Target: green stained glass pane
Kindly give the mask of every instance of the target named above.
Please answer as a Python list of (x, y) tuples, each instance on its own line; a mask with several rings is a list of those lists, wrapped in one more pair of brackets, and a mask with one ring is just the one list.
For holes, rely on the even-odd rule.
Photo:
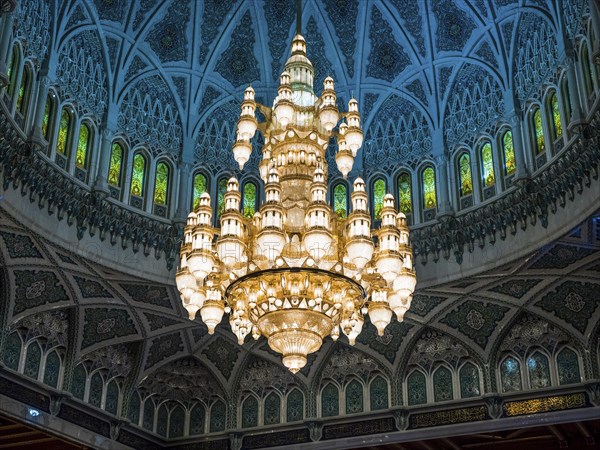
[(503, 361), (500, 369), (501, 377), (502, 391), (507, 392), (520, 391), (522, 388), (522, 384), (520, 368), (520, 363), (516, 359), (512, 357), (508, 357)]
[(150, 431), (153, 431), (154, 423), (155, 406), (151, 398), (147, 398), (144, 403), (143, 414), (143, 418), (142, 427)]
[(581, 378), (577, 354), (572, 350), (568, 348), (564, 348), (557, 356), (557, 362), (559, 382), (560, 385), (577, 383), (581, 382)]
[(358, 413), (363, 411), (363, 388), (361, 383), (356, 380), (352, 380), (346, 388), (346, 414)]
[(90, 132), (89, 128), (86, 124), (82, 124), (79, 135), (76, 156), (75, 162), (76, 166), (82, 168), (86, 169), (87, 157), (89, 148), (90, 138)]
[(146, 165), (146, 159), (141, 153), (137, 153), (134, 157), (133, 162), (133, 166), (131, 182), (131, 193), (132, 195), (140, 197), (144, 195), (144, 188)]
[(167, 437), (168, 412), (166, 405), (163, 403), (159, 408), (157, 416), (157, 422), (156, 431), (160, 436)]
[(344, 184), (339, 184), (334, 187), (333, 198), (334, 210), (340, 219), (346, 218), (348, 214), (348, 210), (347, 189)]
[(551, 386), (550, 378), (549, 363), (547, 357), (537, 351), (527, 359), (527, 367), (529, 375), (530, 385), (531, 388), (541, 388)]
[(38, 379), (39, 368), (41, 360), (41, 350), (37, 342), (32, 342), (27, 348), (24, 369), (24, 374), (29, 377), (34, 379)]
[(113, 380), (108, 384), (106, 392), (105, 410), (113, 415), (117, 415), (118, 408), (119, 402), (119, 388), (115, 380)]
[(437, 199), (435, 181), (435, 172), (432, 167), (428, 167), (423, 171), (422, 176), (423, 187), (424, 209), (430, 209), (435, 208), (437, 204)]
[(225, 205), (225, 195), (227, 188), (227, 178), (221, 178), (218, 183), (217, 204), (217, 219), (219, 219), (224, 209)]
[(116, 187), (120, 187), (121, 183), (121, 176), (123, 160), (123, 149), (121, 145), (115, 142), (112, 146), (110, 158), (109, 168), (108, 175), (108, 183)]
[(433, 377), (434, 399), (435, 402), (451, 400), (453, 399), (453, 395), (452, 376), (450, 370), (444, 367), (442, 367), (435, 372)]
[(536, 151), (538, 155), (545, 152), (545, 140), (543, 130), (542, 119), (540, 110), (536, 109), (533, 117), (535, 132), (535, 137)]
[(410, 174), (406, 173), (401, 173), (398, 179), (398, 193), (400, 212), (403, 212), (404, 214), (408, 214), (412, 213), (412, 194), (411, 181)]
[(505, 174), (510, 175), (515, 172), (516, 168), (516, 163), (514, 149), (514, 145), (513, 141), (512, 132), (509, 130), (504, 133), (503, 140), (504, 165), (505, 169)]
[(325, 417), (339, 416), (339, 392), (337, 387), (331, 383), (322, 390), (321, 397), (321, 415)]
[(58, 133), (56, 148), (57, 153), (63, 155), (68, 156), (67, 149), (70, 127), (70, 123), (71, 117), (67, 110), (63, 108), (61, 115), (59, 128)]
[(486, 143), (481, 150), (482, 176), (483, 185), (486, 187), (493, 186), (495, 183), (495, 177), (493, 156), (492, 147), (490, 143)]
[(257, 189), (255, 184), (251, 182), (247, 182), (244, 186), (243, 193), (243, 215), (248, 218), (252, 218), (256, 212), (257, 200)]
[(286, 413), (287, 413), (286, 422), (293, 422), (303, 420), (304, 416), (304, 397), (301, 391), (295, 389), (291, 391), (287, 398)]
[(29, 76), (30, 78), (29, 70), (25, 69), (23, 71), (21, 82), (19, 88), (19, 92), (17, 98), (17, 109), (21, 114), (25, 114), (26, 103), (26, 99), (27, 91), (29, 88)]
[(183, 437), (185, 425), (185, 412), (181, 406), (177, 406), (171, 413), (169, 423), (169, 438), (174, 438)]
[(134, 391), (131, 395), (128, 406), (127, 417), (133, 424), (138, 425), (140, 416), (141, 401), (139, 395)]
[(588, 49), (584, 42), (581, 54), (581, 62), (582, 60), (584, 79), (585, 85), (588, 95), (591, 95), (593, 91), (593, 80), (594, 76), (592, 67), (590, 63)]
[(427, 403), (426, 382), (425, 375), (419, 371), (415, 371), (408, 377), (407, 382), (408, 406), (415, 405), (423, 404)]
[(46, 140), (48, 140), (50, 117), (52, 110), (52, 100), (50, 96), (49, 95), (45, 104), (44, 113), (44, 115), (42, 125), (42, 129), (43, 135)]
[(203, 404), (196, 404), (192, 410), (190, 414), (189, 435), (199, 435), (204, 433), (205, 415), (205, 410)]
[(264, 419), (263, 421), (264, 425), (276, 424), (280, 423), (281, 419), (281, 400), (279, 396), (275, 393), (271, 393), (264, 399)]
[(43, 382), (47, 385), (57, 389), (58, 385), (59, 377), (61, 365), (60, 358), (55, 350), (47, 356), (45, 366)]
[(103, 386), (103, 381), (101, 375), (97, 372), (91, 377), (89, 392), (88, 403), (96, 407), (100, 408), (101, 406)]
[(203, 193), (207, 191), (207, 179), (203, 174), (199, 173), (194, 176), (193, 185), (193, 209), (196, 210), (200, 203), (200, 198)]
[(557, 94), (553, 92), (550, 103), (552, 111), (553, 124), (554, 128), (555, 138), (559, 138), (562, 137), (562, 124), (559, 105)]
[(470, 363), (466, 363), (461, 369), (459, 374), (460, 380), (460, 384), (461, 398), (475, 397), (480, 395), (480, 389), (479, 372), (476, 366)]
[(388, 385), (386, 380), (381, 377), (377, 377), (371, 382), (370, 389), (370, 407), (371, 411), (379, 410), (388, 408)]
[(472, 172), (471, 167), (471, 161), (469, 153), (463, 153), (460, 157), (458, 161), (459, 171), (459, 182), (460, 180), (459, 192), (461, 197), (473, 194)]
[(83, 365), (79, 364), (75, 369), (73, 373), (70, 390), (74, 397), (83, 400), (84, 398), (85, 389), (87, 377), (86, 371)]
[(242, 405), (241, 422), (242, 428), (246, 428), (255, 427), (258, 425), (258, 403), (255, 397), (251, 396), (245, 399)]
[(6, 89), (10, 97), (13, 93), (14, 92), (16, 80), (16, 76), (18, 72), (17, 67), (19, 63), (19, 54), (18, 47), (15, 45), (13, 48), (9, 62), (7, 68), (8, 66), (7, 72), (8, 84)]
[(382, 179), (377, 179), (373, 185), (373, 194), (374, 216), (375, 220), (380, 220), (382, 212), (383, 205), (383, 201), (386, 194), (386, 182)]
[(154, 198), (154, 203), (158, 205), (166, 205), (167, 201), (169, 181), (169, 168), (167, 164), (163, 162), (159, 162), (156, 167), (155, 181)]
[(212, 407), (210, 411), (210, 432), (215, 432), (224, 431), (226, 424), (226, 408), (224, 403), (219, 399)]

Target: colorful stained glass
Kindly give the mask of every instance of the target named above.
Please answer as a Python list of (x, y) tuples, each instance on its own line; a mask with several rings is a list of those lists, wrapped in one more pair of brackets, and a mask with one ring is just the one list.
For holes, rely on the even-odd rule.
[(108, 412), (114, 415), (117, 415), (118, 406), (119, 402), (119, 388), (115, 380), (111, 380), (107, 386), (106, 392), (106, 396), (105, 405), (104, 409)]
[(102, 399), (103, 389), (103, 381), (101, 375), (97, 371), (92, 377), (90, 381), (89, 395), (88, 399), (88, 403), (96, 407), (100, 408)]
[(466, 363), (460, 370), (459, 375), (461, 398), (465, 398), (476, 397), (482, 394), (480, 392), (480, 387), (479, 372), (477, 368), (474, 364), (470, 363)]
[(264, 399), (264, 416), (263, 425), (277, 424), (281, 422), (281, 400), (279, 396), (272, 392)]
[(554, 92), (551, 97), (550, 102), (552, 113), (553, 126), (554, 130), (554, 135), (555, 139), (562, 137), (562, 123), (559, 105), (558, 98), (556, 92)]
[(166, 437), (167, 435), (168, 413), (168, 410), (164, 402), (158, 409), (156, 429), (157, 434), (162, 435), (160, 436)]
[(494, 164), (492, 148), (491, 144), (488, 142), (483, 145), (481, 149), (482, 180), (484, 187), (494, 186), (495, 182)]
[(376, 220), (380, 220), (382, 212), (383, 205), (383, 201), (386, 194), (386, 185), (385, 180), (381, 179), (377, 179), (373, 184), (373, 196), (374, 218)]
[(139, 424), (140, 414), (141, 401), (138, 393), (134, 391), (131, 395), (128, 406), (127, 417), (133, 424), (137, 425)]
[(16, 332), (12, 332), (6, 339), (3, 360), (6, 367), (15, 371), (17, 371), (19, 365), (21, 353), (22, 346), (22, 342), (19, 336)]
[(339, 219), (345, 219), (348, 215), (348, 204), (347, 189), (346, 185), (340, 183), (335, 186), (333, 192), (333, 208)]
[(221, 178), (218, 183), (217, 202), (217, 219), (219, 219), (224, 209), (225, 205), (225, 201), (224, 197), (227, 189), (227, 178)]
[(75, 161), (76, 166), (85, 169), (87, 165), (87, 159), (89, 147), (91, 139), (91, 135), (90, 130), (87, 124), (82, 124), (80, 130)]
[(201, 173), (194, 174), (193, 185), (193, 209), (196, 210), (200, 203), (200, 198), (203, 193), (207, 191), (207, 179), (205, 175)]
[(337, 387), (333, 384), (329, 382), (323, 389), (321, 393), (321, 416), (326, 417), (339, 416), (339, 392)]
[(62, 109), (61, 115), (56, 146), (57, 153), (63, 155), (68, 156), (68, 143), (69, 139), (70, 127), (71, 116), (65, 107)]
[(131, 193), (132, 195), (140, 197), (144, 195), (144, 188), (146, 172), (146, 160), (144, 156), (140, 153), (136, 153), (133, 159), (133, 168), (131, 178)]
[(61, 361), (56, 351), (52, 351), (46, 358), (43, 383), (54, 388), (58, 388), (59, 374), (60, 376)]
[(242, 428), (247, 428), (256, 427), (258, 424), (258, 403), (257, 399), (253, 396), (248, 396), (242, 404), (241, 420), (241, 424)]
[(176, 406), (171, 412), (169, 423), (169, 438), (174, 438), (183, 437), (184, 432), (185, 416), (185, 412), (181, 406)]
[(159, 162), (156, 167), (155, 177), (154, 200), (154, 204), (159, 205), (167, 205), (168, 200), (169, 176), (169, 166), (164, 162)]
[(154, 419), (155, 409), (154, 404), (151, 398), (146, 398), (144, 403), (143, 416), (143, 428), (153, 432), (154, 423)]
[(388, 409), (388, 385), (386, 380), (382, 377), (378, 376), (371, 382), (369, 395), (370, 401), (370, 410), (372, 411), (384, 409)]
[(581, 382), (581, 378), (578, 358), (577, 354), (572, 350), (568, 348), (564, 348), (557, 356), (557, 363), (559, 383), (560, 385), (577, 383)]
[(255, 183), (251, 182), (245, 182), (243, 190), (243, 213), (244, 217), (253, 218), (257, 208), (257, 188)]
[(52, 111), (53, 109), (53, 101), (51, 97), (52, 96), (48, 96), (45, 105), (44, 110), (44, 114), (42, 124), (42, 132), (45, 139), (48, 140), (49, 138), (49, 131)]
[(459, 193), (460, 197), (471, 195), (473, 191), (471, 160), (469, 153), (464, 153), (458, 158), (459, 178)]
[(84, 364), (80, 364), (74, 368), (71, 384), (70, 391), (74, 397), (80, 400), (84, 400), (85, 389), (86, 385), (87, 377), (87, 373), (83, 365)]
[(8, 82), (6, 89), (8, 95), (12, 96), (15, 88), (17, 73), (18, 73), (19, 57), (19, 53), (18, 46), (14, 44), (8, 64), (7, 74)]
[(27, 348), (25, 360), (24, 370), (24, 374), (29, 377), (34, 379), (38, 378), (39, 369), (41, 360), (41, 351), (40, 346), (35, 342), (31, 342)]
[(425, 376), (421, 371), (416, 370), (411, 373), (407, 380), (408, 406), (423, 404), (427, 403), (426, 380)]
[(502, 392), (507, 392), (520, 391), (522, 387), (520, 364), (516, 359), (512, 357), (507, 357), (502, 363), (500, 369), (501, 376)]
[(226, 408), (224, 403), (220, 399), (214, 403), (210, 411), (210, 432), (217, 432), (225, 430), (226, 420)]
[(352, 380), (346, 387), (346, 396), (345, 400), (346, 406), (346, 414), (351, 414), (356, 413), (363, 412), (363, 387), (361, 383), (356, 380)]
[(545, 139), (543, 129), (542, 118), (541, 114), (540, 109), (536, 109), (533, 115), (533, 120), (535, 132), (535, 138), (536, 154), (541, 154), (545, 152)]
[(108, 175), (108, 183), (116, 187), (121, 187), (121, 177), (123, 161), (123, 150), (122, 146), (118, 143), (113, 143), (111, 150)]
[(502, 140), (504, 159), (504, 165), (505, 175), (510, 175), (514, 173), (516, 169), (516, 163), (514, 149), (514, 145), (513, 141), (512, 132), (509, 130), (504, 133)]
[(300, 390), (294, 389), (288, 394), (286, 406), (286, 421), (289, 422), (301, 421), (304, 417), (304, 396)]
[(423, 194), (424, 204), (424, 209), (431, 209), (436, 207), (437, 203), (435, 172), (432, 167), (427, 167), (422, 173)]
[(399, 209), (401, 213), (408, 214), (412, 214), (412, 196), (411, 177), (409, 173), (403, 172), (398, 178), (398, 189)]
[(433, 378), (434, 402), (452, 400), (453, 396), (452, 375), (449, 369), (445, 367), (441, 367), (435, 371)]
[(551, 383), (550, 378), (549, 362), (547, 357), (539, 352), (536, 352), (527, 359), (527, 366), (531, 388), (541, 388), (550, 386)]
[(30, 89), (30, 72), (28, 68), (24, 68), (19, 88), (19, 92), (17, 98), (17, 109), (23, 116), (25, 113), (27, 102), (28, 92)]
[(205, 407), (201, 404), (196, 404), (192, 410), (190, 414), (189, 435), (199, 435), (204, 433), (205, 419)]

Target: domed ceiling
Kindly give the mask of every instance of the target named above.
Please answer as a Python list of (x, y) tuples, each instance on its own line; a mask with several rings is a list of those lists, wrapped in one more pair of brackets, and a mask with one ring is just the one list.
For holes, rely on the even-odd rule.
[[(352, 95), (360, 100), (366, 134), (363, 156), (367, 171), (399, 157), (408, 165), (443, 151), (444, 146), (436, 146), (436, 133), (443, 133), (448, 148), (491, 126), (504, 115), (507, 92), (516, 92), (523, 100), (547, 78), (557, 64), (557, 35), (563, 28), (568, 35), (578, 30), (586, 3), (582, 0), (559, 2), (551, 0), (304, 0), (302, 12), (303, 32), (307, 38), (309, 56), (316, 69), (315, 90), (320, 91), (324, 77), (333, 75), (342, 108)], [(68, 48), (71, 40), (86, 53), (95, 55), (104, 73), (98, 77), (106, 85), (106, 95), (97, 101), (113, 129), (132, 133), (131, 140), (149, 143), (155, 153), (167, 152), (192, 164), (217, 156), (225, 166), (235, 167), (229, 152), (243, 88), (252, 83), (260, 102), (268, 104), (273, 100), (295, 27), (295, 1), (253, 0), (162, 0), (90, 0), (56, 4), (53, 46), (59, 68), (64, 60), (72, 61)], [(154, 122), (138, 127), (144, 102), (154, 103)], [(160, 124), (165, 133), (151, 133)], [(533, 32), (539, 45), (531, 46)], [(389, 155), (389, 148), (403, 149)], [(525, 58), (523, 65), (517, 65), (517, 59)]]

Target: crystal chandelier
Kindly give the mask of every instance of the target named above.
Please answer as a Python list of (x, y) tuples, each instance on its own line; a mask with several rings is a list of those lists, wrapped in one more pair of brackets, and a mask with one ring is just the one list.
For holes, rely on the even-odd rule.
[[(256, 104), (252, 87), (245, 89), (233, 152), (241, 170), (251, 156), (251, 140), (258, 128), (264, 136), (260, 174), (264, 183), (264, 202), (252, 220), (245, 218), (240, 211), (241, 197), (238, 180), (231, 178), (228, 182), (218, 230), (212, 227), (212, 208), (209, 193), (202, 194), (198, 208), (187, 217), (176, 280), (183, 304), (193, 321), (198, 310), (211, 335), (221, 321), (224, 313), (228, 313), (231, 328), (241, 346), (249, 333), (255, 340), (264, 335), (271, 349), (283, 355), (283, 364), (294, 373), (307, 364), (307, 355), (317, 351), (328, 334), (336, 341), (342, 331), (352, 346), (363, 327), (365, 313), (382, 336), (394, 313), (400, 322), (409, 307), (416, 282), (406, 217), (395, 210), (395, 202), (391, 193), (384, 196), (380, 227), (372, 231), (365, 182), (358, 177), (354, 182), (351, 197), (352, 211), (346, 219), (339, 218), (327, 202), (327, 171), (326, 150), (331, 136), (337, 138), (336, 164), (345, 179), (363, 142), (358, 101), (351, 99), (336, 133), (334, 129), (340, 120), (333, 78), (325, 78), (322, 95), (318, 98), (313, 91), (313, 67), (306, 55), (306, 40), (298, 33), (293, 39), (291, 56), (286, 63), (272, 109)], [(254, 114), (259, 107), (267, 121), (259, 125)]]

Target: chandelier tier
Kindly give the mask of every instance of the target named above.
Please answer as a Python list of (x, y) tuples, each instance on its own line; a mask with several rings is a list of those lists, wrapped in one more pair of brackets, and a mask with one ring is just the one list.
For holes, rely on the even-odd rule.
[[(249, 333), (255, 339), (265, 336), (271, 349), (283, 355), (283, 364), (294, 373), (306, 365), (308, 355), (321, 347), (324, 338), (329, 335), (335, 340), (343, 333), (353, 345), (363, 326), (366, 313), (381, 336), (394, 315), (401, 321), (410, 304), (416, 283), (406, 217), (396, 211), (394, 198), (390, 193), (384, 196), (379, 229), (372, 230), (365, 182), (359, 178), (355, 179), (351, 196), (352, 211), (347, 218), (339, 218), (327, 202), (327, 167), (326, 152), (330, 137), (337, 138), (336, 165), (345, 178), (352, 169), (354, 159), (363, 141), (358, 101), (351, 99), (337, 131), (333, 131), (340, 120), (333, 78), (325, 78), (322, 95), (318, 98), (313, 91), (314, 68), (307, 57), (305, 39), (299, 33), (293, 39), (291, 56), (286, 63), (272, 109), (256, 104), (252, 87), (245, 89), (233, 152), (241, 170), (252, 154), (251, 140), (258, 129), (265, 136), (259, 173), (264, 183), (264, 201), (252, 220), (245, 218), (240, 211), (241, 197), (238, 181), (233, 177), (228, 181), (219, 229), (212, 227), (212, 208), (209, 193), (202, 194), (198, 208), (187, 217), (176, 280), (184, 307), (193, 321), (198, 311), (211, 334), (227, 312), (231, 328), (241, 346)], [(268, 119), (262, 125), (257, 122), (255, 113), (258, 107)]]

